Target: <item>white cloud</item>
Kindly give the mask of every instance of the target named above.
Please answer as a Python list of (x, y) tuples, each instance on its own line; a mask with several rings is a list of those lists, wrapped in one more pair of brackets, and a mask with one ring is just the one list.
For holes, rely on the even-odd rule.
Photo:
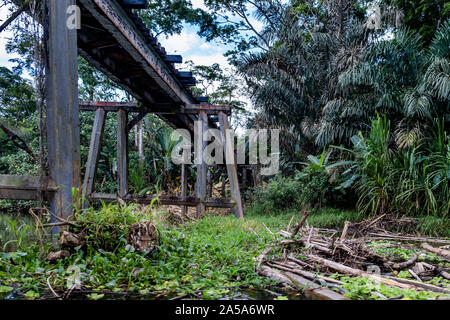
[(181, 54), (201, 45), (201, 40), (199, 36), (194, 32), (187, 33), (185, 29), (181, 34), (177, 35), (170, 36), (169, 38), (163, 38), (159, 39), (159, 40), (168, 53), (174, 53)]
[(191, 0), (191, 2), (193, 6), (193, 8), (199, 8), (205, 10), (209, 9), (205, 6), (205, 5), (203, 0)]
[(215, 64), (213, 63), (217, 63), (223, 68), (229, 68), (230, 66), (228, 62), (226, 57), (222, 56), (224, 55), (219, 53), (218, 54), (210, 55), (194, 55), (187, 57), (185, 57), (184, 61), (191, 60), (197, 65), (205, 65), (209, 66)]
[(213, 49), (214, 47), (209, 43), (204, 43), (200, 45), (200, 49), (207, 50)]
[[(8, 39), (13, 37), (13, 33), (11, 32), (9, 28), (7, 28), (0, 33), (0, 66), (7, 67), (7, 68), (11, 68), (15, 65), (13, 63), (9, 62), (9, 59), (15, 58), (19, 57), (16, 55), (12, 55), (7, 53), (5, 48), (7, 43)], [(7, 20), (11, 13), (10, 14), (9, 6), (3, 6), (1, 7), (0, 8), (0, 23), (5, 22), (3, 21)]]

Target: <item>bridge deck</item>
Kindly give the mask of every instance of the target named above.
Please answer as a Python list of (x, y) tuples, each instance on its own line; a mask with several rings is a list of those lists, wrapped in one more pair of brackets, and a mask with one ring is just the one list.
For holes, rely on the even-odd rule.
[(163, 103), (168, 111), (157, 115), (173, 127), (193, 130), (193, 121), (198, 117), (195, 115), (175, 114), (181, 105), (195, 104), (196, 100), (190, 90), (193, 80), (183, 73), (179, 74), (170, 61), (178, 61), (167, 54), (143, 23), (141, 19), (132, 10), (124, 8), (116, 1), (106, 0), (78, 0), (77, 4), (81, 7), (81, 28), (78, 32), (78, 46), (79, 54), (108, 76), (116, 83), (131, 94), (148, 109), (157, 108)]

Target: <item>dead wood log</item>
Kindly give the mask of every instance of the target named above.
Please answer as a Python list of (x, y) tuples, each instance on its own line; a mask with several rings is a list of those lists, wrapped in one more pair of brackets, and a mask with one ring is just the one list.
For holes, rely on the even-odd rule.
[(158, 231), (156, 227), (153, 223), (149, 222), (144, 222), (142, 223), (138, 223), (132, 224), (129, 228), (129, 242), (136, 250), (141, 252), (146, 251), (152, 252), (158, 243)]
[(433, 247), (427, 243), (426, 242), (421, 244), (421, 248), (422, 248), (430, 252), (440, 256), (444, 258), (446, 260), (450, 262), (450, 251), (438, 248)]
[(291, 236), (292, 238), (296, 236), (300, 229), (306, 221), (306, 220), (311, 213), (311, 211), (310, 210), (306, 210), (300, 222), (295, 226)]
[(423, 290), (428, 291), (436, 292), (446, 294), (450, 294), (450, 290), (433, 285), (420, 282), (412, 280), (402, 278), (398, 278), (390, 276), (389, 275), (389, 279), (395, 280), (395, 281), (419, 288)]
[(291, 255), (290, 254), (287, 258), (288, 260), (298, 264), (299, 266), (306, 267), (310, 269), (314, 269), (314, 267), (312, 265), (305, 262), (297, 259), (295, 258)]
[(255, 258), (254, 259), (257, 264), (256, 265), (256, 269), (258, 270), (261, 264), (265, 261), (268, 254), (275, 246), (274, 244), (271, 245), (263, 249), (263, 251)]
[(353, 276), (365, 277), (384, 284), (397, 287), (404, 289), (409, 289), (418, 290), (414, 286), (407, 284), (401, 283), (394, 280), (384, 278), (373, 274), (369, 274), (361, 270), (352, 268), (333, 261), (309, 254), (306, 254), (307, 258), (313, 261), (321, 264), (324, 266), (337, 271), (345, 274), (349, 274)]
[(420, 282), (424, 282), (422, 280), (413, 270), (409, 269), (408, 268), (408, 272), (415, 278)]
[(421, 242), (426, 242), (435, 243), (446, 244), (450, 244), (450, 240), (434, 238), (419, 237), (409, 236), (403, 236), (394, 234), (386, 233), (376, 233), (370, 232), (372, 233), (368, 233), (369, 238), (383, 240), (396, 240), (400, 241)]
[(81, 246), (82, 246), (86, 243), (85, 240), (85, 235), (83, 234), (76, 234), (66, 231), (62, 231), (61, 233), (60, 242), (61, 246), (65, 248), (75, 248)]
[(293, 235), (291, 233), (284, 230), (281, 230), (277, 233), (280, 235), (285, 238), (289, 238)]
[(439, 275), (448, 280), (450, 280), (450, 273), (447, 272), (443, 270), (438, 271), (439, 273)]
[(306, 295), (319, 300), (350, 300), (343, 295), (335, 292), (326, 287), (322, 287), (294, 273), (286, 271), (287, 272), (282, 272), (282, 275), (286, 276), (295, 286), (304, 288)]
[(312, 248), (317, 250), (323, 252), (330, 254), (332, 254), (332, 250), (329, 249), (320, 245), (314, 243), (310, 243), (309, 246), (309, 248)]
[(258, 273), (281, 283), (285, 285), (289, 285), (291, 284), (291, 280), (287, 277), (276, 270), (273, 269), (268, 266), (262, 264), (258, 270)]
[(54, 262), (60, 259), (65, 258), (70, 256), (70, 254), (69, 252), (65, 250), (61, 250), (61, 251), (49, 253), (46, 258), (46, 260), (50, 262)]
[(401, 270), (406, 268), (410, 266), (416, 262), (418, 258), (418, 255), (416, 254), (414, 254), (411, 258), (404, 262), (400, 263), (395, 263), (391, 266), (395, 269)]
[(341, 239), (345, 239), (348, 231), (349, 225), (350, 227), (350, 223), (349, 221), (345, 221), (344, 226), (342, 233), (340, 237)]
[(277, 268), (281, 270), (292, 272), (304, 277), (310, 280), (315, 280), (317, 279), (322, 280), (325, 282), (331, 283), (339, 285), (343, 285), (345, 283), (343, 282), (338, 280), (323, 276), (315, 274), (314, 273), (299, 269), (299, 268), (292, 267), (288, 265), (277, 262), (268, 262), (267, 264), (272, 267)]
[(450, 280), (450, 273), (449, 273), (444, 269), (443, 268), (434, 266), (424, 262), (419, 262), (421, 263), (416, 263), (412, 270), (417, 274), (422, 274), (430, 272), (433, 272), (434, 275), (440, 276), (448, 280)]

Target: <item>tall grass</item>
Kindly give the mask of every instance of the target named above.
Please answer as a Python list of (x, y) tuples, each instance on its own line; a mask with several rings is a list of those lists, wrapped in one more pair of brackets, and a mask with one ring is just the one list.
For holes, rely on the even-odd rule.
[(421, 140), (414, 146), (407, 150), (399, 150), (391, 140), (390, 123), (384, 118), (379, 117), (372, 121), (372, 126), (368, 136), (364, 137), (361, 133), (353, 138), (354, 148), (351, 152), (355, 155), (355, 163), (353, 167), (359, 177), (356, 186), (359, 196), (357, 207), (361, 212), (373, 215), (383, 213), (397, 212), (404, 214), (422, 214), (447, 217), (450, 206), (450, 147), (449, 138), (443, 128), (443, 124), (439, 124), (434, 138)]

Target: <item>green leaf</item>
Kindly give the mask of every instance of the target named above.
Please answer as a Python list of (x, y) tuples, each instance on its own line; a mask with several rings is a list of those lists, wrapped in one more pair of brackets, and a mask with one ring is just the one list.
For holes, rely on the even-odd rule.
[(40, 296), (41, 295), (37, 292), (35, 292), (31, 290), (29, 291), (24, 295), (27, 300), (34, 300), (39, 298)]
[(12, 291), (13, 289), (12, 287), (6, 286), (0, 286), (0, 293), (7, 293)]
[(87, 296), (89, 300), (99, 300), (103, 298), (104, 298), (104, 294), (99, 294), (93, 293), (91, 294), (90, 294)]

